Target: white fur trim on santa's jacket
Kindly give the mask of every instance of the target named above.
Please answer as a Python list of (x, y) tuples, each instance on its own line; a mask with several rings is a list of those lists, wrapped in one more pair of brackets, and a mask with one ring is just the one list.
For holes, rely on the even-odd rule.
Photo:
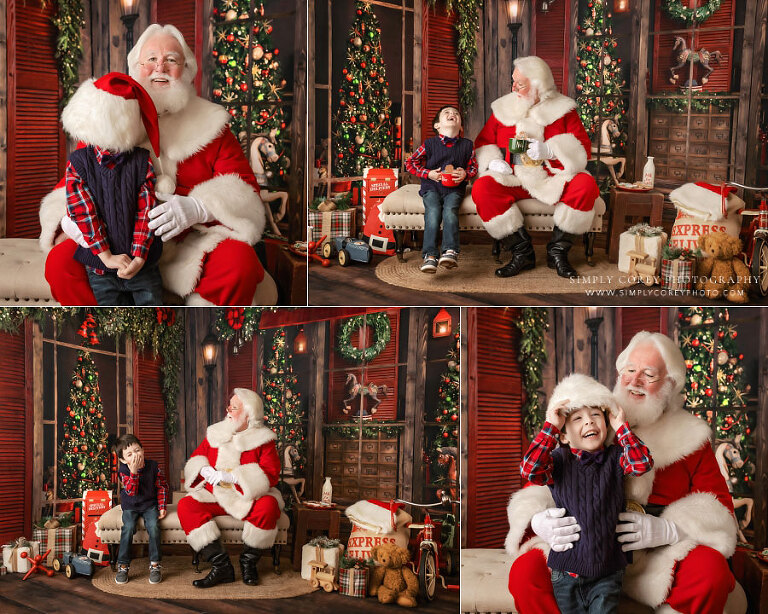
[(497, 145), (489, 144), (480, 147), (475, 150), (475, 156), (478, 167), (478, 171), (481, 173), (487, 170), (489, 165), (492, 160), (503, 160), (504, 158), (500, 149)]
[(196, 186), (189, 195), (199, 200), (208, 211), (221, 224), (209, 227), (199, 224), (192, 227), (193, 231), (179, 244), (172, 241), (165, 243), (160, 265), (165, 287), (180, 296), (191, 294), (199, 280), (205, 255), (213, 250), (221, 241), (230, 238), (253, 244), (260, 240), (265, 221), (265, 212), (263, 204), (255, 190), (234, 173), (215, 177)]
[[(688, 214), (704, 220), (713, 221), (718, 221), (724, 218), (722, 210), (722, 197), (716, 193), (693, 183), (687, 183), (669, 193), (669, 199), (680, 209)], [(746, 203), (734, 194), (730, 194), (726, 201), (726, 209), (728, 213), (737, 213), (744, 209)]]
[(42, 199), (39, 211), (39, 216), (41, 227), (41, 233), (39, 239), (40, 248), (46, 255), (53, 246), (56, 235), (59, 228), (62, 217), (67, 214), (66, 201), (66, 187), (61, 187), (50, 192)]
[(516, 204), (512, 204), (506, 212), (495, 216), (489, 220), (483, 222), (485, 228), (489, 235), (496, 239), (502, 239), (511, 235), (523, 226), (524, 220), (523, 216), (519, 208)]
[[(575, 100), (561, 94), (556, 94), (530, 107), (519, 103), (515, 93), (511, 92), (491, 102), (491, 109), (495, 117), (506, 126), (516, 125), (518, 121), (528, 116), (534, 122), (540, 126), (547, 126), (577, 107)], [(528, 135), (532, 138), (537, 138), (533, 135)]]
[(268, 530), (257, 527), (246, 521), (243, 527), (243, 542), (248, 546), (252, 548), (263, 549), (271, 548), (274, 544), (278, 532), (277, 527)]
[(587, 153), (582, 143), (573, 134), (561, 134), (553, 136), (545, 142), (550, 148), (554, 154), (555, 159), (563, 165), (563, 169), (552, 168), (550, 159), (544, 162), (554, 174), (563, 174), (571, 178), (580, 172), (586, 170), (587, 160)]
[(521, 540), (529, 527), (532, 516), (555, 505), (550, 489), (546, 486), (538, 486), (534, 485), (522, 489), (513, 494), (507, 505), (507, 513), (509, 528), (505, 542), (505, 548), (507, 552), (513, 559), (535, 547), (541, 548), (547, 556), (549, 550), (549, 545), (537, 536), (521, 544)]
[(396, 527), (392, 527), (392, 519), (390, 510), (367, 500), (360, 500), (350, 506), (345, 510), (345, 514), (350, 520), (350, 521), (364, 529), (378, 533), (389, 533), (399, 528), (412, 521), (412, 517), (408, 513), (401, 509), (396, 510), (395, 521)]
[(197, 528), (192, 530), (187, 536), (187, 540), (190, 547), (197, 552), (201, 550), (207, 545), (217, 540), (221, 535), (220, 530), (215, 521), (211, 520)]
[(553, 220), (555, 225), (567, 233), (578, 235), (588, 232), (591, 228), (593, 223), (595, 214), (594, 209), (587, 211), (582, 211), (574, 209), (561, 201), (554, 206)]

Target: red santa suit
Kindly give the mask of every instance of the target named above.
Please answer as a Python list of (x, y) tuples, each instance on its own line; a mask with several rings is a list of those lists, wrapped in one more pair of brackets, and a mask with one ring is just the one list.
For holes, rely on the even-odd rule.
[[(169, 185), (158, 186), (158, 191), (168, 191), (198, 199), (216, 221), (208, 224), (198, 224), (165, 243), (162, 258), (159, 264), (165, 288), (183, 297), (195, 294), (216, 305), (273, 304), (277, 299), (274, 283), (264, 271), (252, 247), (261, 237), (265, 221), (265, 212), (255, 177), (236, 139), (227, 126), (230, 116), (224, 108), (194, 95), (185, 107), (176, 113), (159, 116), (161, 156), (152, 158), (153, 165), (169, 178)], [(55, 299), (66, 305), (95, 305), (84, 267), (71, 258), (77, 246), (71, 239), (54, 246), (60, 220), (66, 212), (65, 189), (62, 183), (41, 201), (40, 215), (41, 227), (40, 246), (47, 253), (46, 276)]]
[[(277, 532), (277, 522), (285, 504), (277, 487), (281, 465), (275, 446), (276, 434), (264, 426), (250, 427), (241, 432), (232, 433), (231, 423), (225, 420), (208, 427), (205, 440), (200, 444), (184, 467), (185, 487), (189, 494), (180, 500), (177, 509), (180, 523), (192, 548), (197, 552), (220, 537), (220, 529), (212, 517), (226, 514), (244, 522), (243, 540), (246, 545), (255, 548), (268, 548), (273, 545)], [(205, 481), (199, 471), (207, 466), (233, 474), (237, 481), (236, 485), (222, 482), (215, 486)]]
[[(522, 199), (534, 198), (552, 207), (555, 225), (567, 233), (580, 234), (589, 231), (594, 217), (593, 208), (599, 192), (594, 178), (585, 171), (591, 145), (589, 138), (578, 115), (574, 100), (552, 90), (538, 104), (528, 107), (512, 92), (491, 103), (492, 114), (475, 141), (475, 152), (480, 172), (472, 187), (472, 198), (488, 233), (497, 240), (511, 235), (523, 225), (523, 216), (515, 202)], [(517, 165), (508, 151), (509, 139), (518, 135), (545, 142), (556, 157), (536, 166)], [(488, 170), (491, 160), (506, 160), (514, 170), (513, 174), (504, 174)]]
[[(726, 561), (735, 551), (737, 527), (730, 496), (709, 443), (710, 429), (707, 424), (679, 407), (667, 409), (655, 423), (632, 429), (650, 450), (654, 461), (654, 469), (641, 477), (630, 477), (625, 480), (625, 497), (639, 503), (666, 506), (660, 517), (671, 521), (678, 527), (679, 541), (672, 545), (634, 552), (634, 562), (626, 570), (623, 585), (624, 592), (634, 599), (655, 608), (665, 604), (666, 611), (701, 614), (744, 613), (746, 606), (743, 590), (736, 584)], [(549, 545), (528, 529), (533, 515), (555, 505), (547, 486), (531, 486), (514, 493), (508, 506), (509, 532), (504, 546), (514, 559), (509, 575), (509, 589), (520, 613), (558, 613), (546, 562)]]

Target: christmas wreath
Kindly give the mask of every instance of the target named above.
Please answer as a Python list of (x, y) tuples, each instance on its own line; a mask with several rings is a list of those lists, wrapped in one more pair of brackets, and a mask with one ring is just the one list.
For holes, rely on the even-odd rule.
[[(347, 320), (340, 325), (337, 335), (337, 345), (336, 350), (341, 357), (347, 360), (357, 362), (369, 362), (376, 358), (384, 349), (390, 340), (391, 330), (389, 316), (385, 313), (376, 313), (363, 316), (356, 316)], [(362, 349), (351, 346), (351, 338), (353, 333), (363, 326), (364, 320), (373, 330), (373, 345)]]
[(720, 8), (721, 0), (708, 0), (708, 2), (694, 9), (689, 8), (682, 6), (682, 0), (664, 0), (663, 7), (666, 14), (671, 18), (679, 21), (683, 21), (686, 25), (690, 25), (694, 23), (702, 23), (708, 19)]

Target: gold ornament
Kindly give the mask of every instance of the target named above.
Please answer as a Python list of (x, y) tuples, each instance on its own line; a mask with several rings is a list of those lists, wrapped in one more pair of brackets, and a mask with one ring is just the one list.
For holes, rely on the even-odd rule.
[(272, 367), (271, 369), (270, 367), (269, 373), (273, 375), (277, 373), (277, 369), (276, 367)]
[(262, 46), (260, 45), (256, 45), (253, 50), (252, 53), (252, 57), (256, 60), (260, 60), (263, 56), (264, 58), (264, 51)]
[(691, 318), (690, 323), (692, 325), (697, 325), (701, 324), (702, 320), (702, 316), (698, 314), (694, 314)]
[(231, 9), (226, 12), (225, 16), (226, 20), (233, 20), (237, 19), (237, 12), (233, 9)]
[(720, 350), (718, 353), (717, 359), (718, 365), (724, 365), (728, 362), (729, 358), (728, 353), (724, 350)]
[(360, 37), (355, 37), (353, 40), (353, 44), (357, 47), (359, 47), (362, 45), (362, 41)]

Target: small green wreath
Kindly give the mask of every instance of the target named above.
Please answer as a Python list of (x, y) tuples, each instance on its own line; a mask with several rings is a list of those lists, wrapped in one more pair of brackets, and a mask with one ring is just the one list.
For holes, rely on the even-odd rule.
[(701, 23), (708, 19), (720, 8), (721, 0), (708, 0), (708, 2), (694, 9), (687, 8), (682, 5), (682, 0), (664, 0), (663, 5), (664, 10), (669, 17), (676, 20), (683, 21), (686, 25), (690, 25), (694, 22)]
[[(340, 325), (337, 335), (337, 345), (336, 350), (341, 357), (347, 360), (357, 362), (369, 362), (376, 358), (384, 349), (390, 340), (391, 330), (389, 316), (385, 313), (376, 313), (363, 316), (356, 316), (347, 320)], [(373, 328), (374, 344), (362, 350), (351, 345), (351, 338), (353, 333), (363, 326), (364, 317), (368, 325)]]

